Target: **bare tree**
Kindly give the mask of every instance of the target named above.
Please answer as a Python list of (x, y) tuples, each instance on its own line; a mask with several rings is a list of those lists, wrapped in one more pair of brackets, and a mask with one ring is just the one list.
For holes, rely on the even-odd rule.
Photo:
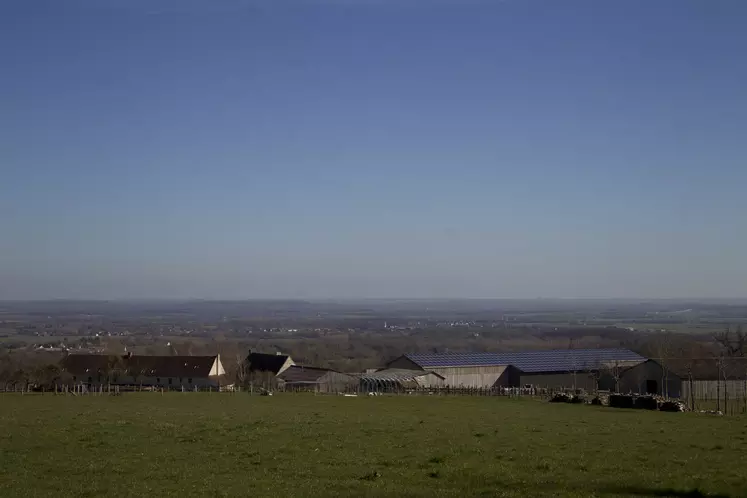
[(593, 394), (597, 394), (599, 389), (599, 384), (602, 374), (602, 366), (597, 362), (590, 362), (586, 361), (582, 366), (581, 371), (584, 372), (586, 378), (590, 380), (592, 383)]
[(661, 366), (661, 389), (660, 387), (661, 394), (667, 397), (669, 396), (669, 381), (668, 374), (671, 367), (671, 358), (674, 352), (673, 339), (673, 335), (669, 332), (659, 334), (656, 338), (655, 345), (656, 355)]
[(573, 381), (573, 393), (575, 394), (577, 390), (577, 373), (581, 366), (578, 363), (578, 358), (575, 352), (575, 347), (574, 338), (569, 339), (568, 348), (570, 352), (570, 364)]
[(722, 332), (714, 334), (714, 340), (720, 347), (726, 356), (733, 357), (744, 357), (747, 353), (747, 333), (744, 332), (742, 326), (739, 324), (733, 332), (729, 326)]
[(108, 355), (106, 362), (106, 378), (109, 390), (110, 389), (111, 383), (116, 381), (119, 375), (124, 369), (124, 362), (122, 356), (114, 354), (116, 355)]
[(142, 378), (145, 374), (145, 369), (138, 365), (132, 362), (127, 366), (126, 370), (128, 375), (132, 377), (134, 385), (139, 385), (140, 390), (142, 390)]
[(672, 362), (678, 361), (681, 366), (681, 370), (685, 372), (687, 378), (688, 388), (688, 403), (691, 410), (695, 410), (695, 397), (694, 388), (695, 372), (700, 358), (707, 354), (705, 349), (702, 344), (696, 342), (689, 338), (681, 338), (673, 349), (674, 353), (678, 358)]
[(620, 379), (624, 370), (624, 364), (618, 360), (612, 360), (614, 361), (605, 362), (602, 366), (602, 368), (606, 374), (607, 374), (613, 379), (615, 388), (615, 392), (620, 392)]
[(236, 357), (236, 379), (238, 382), (240, 388), (244, 388), (246, 385), (248, 380), (250, 368), (249, 369), (248, 358), (245, 358), (242, 354), (237, 352)]
[[(726, 412), (728, 408), (728, 383), (729, 373), (733, 368), (734, 365), (739, 365), (739, 374), (743, 379), (747, 377), (747, 364), (745, 364), (745, 357), (747, 354), (747, 333), (745, 333), (741, 325), (738, 325), (733, 332), (729, 326), (722, 332), (714, 334), (714, 340), (719, 347), (717, 355), (717, 367), (718, 372), (717, 385), (717, 396), (719, 399), (716, 407), (720, 410), (721, 388), (721, 382), (723, 382), (724, 411)], [(747, 391), (747, 385), (745, 385), (743, 390)], [(747, 408), (747, 398), (745, 401)]]

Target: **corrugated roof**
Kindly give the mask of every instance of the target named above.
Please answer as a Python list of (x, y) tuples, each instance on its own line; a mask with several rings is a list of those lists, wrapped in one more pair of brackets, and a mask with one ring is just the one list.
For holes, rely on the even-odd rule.
[(71, 354), (62, 359), (62, 367), (73, 375), (107, 374), (108, 370), (126, 372), (131, 375), (171, 377), (208, 377), (217, 356), (159, 356), (135, 355), (129, 356), (107, 355)]
[(279, 374), (278, 378), (282, 379), (287, 383), (317, 383), (325, 374), (335, 371), (323, 368), (295, 365), (288, 368)]
[(602, 365), (611, 361), (644, 362), (645, 358), (629, 350), (620, 348), (607, 348), (605, 349), (575, 349), (517, 352), (493, 353), (461, 353), (407, 354), (406, 357), (423, 368), (474, 366), (488, 366), (511, 365), (526, 373), (553, 372), (564, 372), (598, 368)]
[(445, 378), (444, 377), (434, 372), (400, 369), (385, 369), (376, 372), (361, 374), (360, 378), (363, 380), (375, 380), (379, 381), (383, 380), (396, 381), (408, 381), (429, 375), (434, 375), (442, 379)]

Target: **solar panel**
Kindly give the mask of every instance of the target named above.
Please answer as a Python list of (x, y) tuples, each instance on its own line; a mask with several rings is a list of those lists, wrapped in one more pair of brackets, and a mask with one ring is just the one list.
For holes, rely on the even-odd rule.
[(604, 349), (585, 349), (492, 353), (469, 353), (407, 354), (406, 357), (423, 368), (448, 367), (483, 366), (511, 365), (527, 373), (580, 371), (598, 368), (605, 363), (614, 361), (635, 362), (643, 362), (645, 358), (627, 349), (614, 348)]

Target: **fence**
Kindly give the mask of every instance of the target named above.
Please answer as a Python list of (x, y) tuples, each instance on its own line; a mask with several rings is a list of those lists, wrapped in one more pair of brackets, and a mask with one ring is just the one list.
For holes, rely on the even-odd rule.
[(196, 386), (190, 388), (173, 386), (146, 386), (130, 385), (108, 384), (97, 384), (93, 385), (82, 383), (75, 384), (46, 386), (24, 385), (19, 384), (0, 388), (0, 392), (8, 393), (31, 394), (60, 394), (64, 395), (68, 394), (73, 395), (116, 395), (128, 392), (136, 392), (173, 393), (180, 392), (184, 393), (197, 392), (210, 392), (214, 393), (223, 392), (232, 392), (236, 390), (231, 386), (206, 386), (202, 387)]
[(689, 382), (683, 382), (682, 399), (691, 410), (698, 411), (720, 411), (725, 414), (732, 415), (747, 414), (747, 381), (740, 380), (715, 381), (692, 381), (692, 388)]

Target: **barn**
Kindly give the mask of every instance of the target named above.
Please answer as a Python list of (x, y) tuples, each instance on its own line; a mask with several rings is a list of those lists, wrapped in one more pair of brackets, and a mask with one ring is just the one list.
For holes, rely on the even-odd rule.
[(251, 350), (245, 361), (251, 373), (265, 373), (275, 377), (295, 364), (290, 356), (279, 353), (272, 354), (253, 352)]
[(257, 387), (261, 387), (268, 390), (278, 388), (282, 380), (278, 376), (296, 364), (291, 357), (278, 352), (273, 354), (250, 351), (249, 355), (246, 357), (245, 362), (248, 372), (247, 379), (250, 384)]
[(349, 375), (331, 370), (322, 368), (298, 365), (294, 365), (285, 369), (277, 376), (279, 389), (290, 391), (307, 391), (325, 393), (343, 392), (355, 387), (356, 383), (356, 379)]
[(676, 398), (681, 397), (683, 384), (681, 376), (664, 367), (657, 361), (649, 359), (636, 365), (621, 369), (617, 374), (614, 369), (609, 367), (600, 381), (600, 385), (602, 389), (624, 393), (653, 394)]
[(607, 348), (603, 349), (574, 349), (494, 353), (426, 353), (406, 354), (390, 362), (386, 367), (391, 368), (431, 371), (444, 377), (446, 386), (481, 388), (531, 386), (537, 388), (572, 388), (592, 390), (597, 387), (597, 379), (611, 364), (629, 367), (645, 361), (643, 357), (629, 350), (620, 348)]
[(680, 398), (691, 407), (700, 402), (712, 402), (714, 406), (727, 406), (730, 400), (743, 404), (747, 401), (747, 363), (740, 358), (705, 358), (703, 359), (668, 359), (664, 365), (654, 360), (649, 360), (621, 371), (616, 387), (614, 380), (608, 377), (602, 379), (601, 383), (603, 388), (626, 393), (656, 394), (672, 398)]
[(158, 387), (173, 389), (216, 388), (228, 383), (225, 378), (225, 371), (219, 355), (209, 356), (164, 356), (134, 355), (130, 353), (123, 356), (116, 355), (70, 354), (63, 358), (61, 368), (70, 375), (74, 383), (86, 385), (91, 388), (107, 384)]
[(436, 353), (434, 354), (406, 354), (388, 363), (387, 369), (419, 371), (431, 371), (444, 378), (444, 385), (454, 387), (487, 388), (495, 386), (511, 386), (518, 383), (518, 371), (514, 368), (501, 357), (493, 353)]

